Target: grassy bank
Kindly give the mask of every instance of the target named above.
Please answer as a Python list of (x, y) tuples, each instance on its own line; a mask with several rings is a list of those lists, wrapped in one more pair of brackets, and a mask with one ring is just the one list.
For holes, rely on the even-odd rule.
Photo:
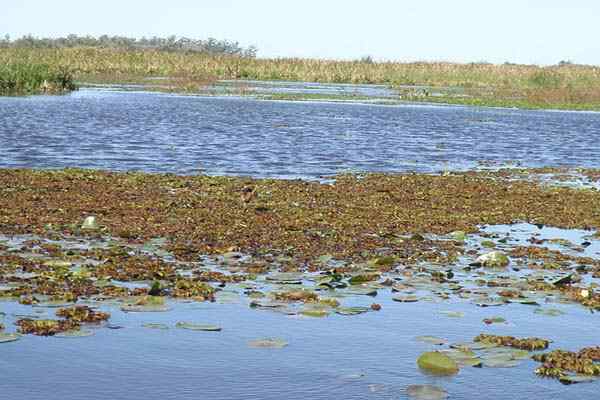
[(67, 91), (74, 90), (75, 86), (72, 74), (65, 67), (53, 67), (45, 64), (22, 62), (8, 62), (4, 63), (0, 63), (0, 95), (14, 95), (44, 93), (59, 93)]
[(76, 79), (118, 83), (128, 80), (150, 77), (176, 77), (187, 85), (223, 79), (283, 80), (339, 83), (368, 83), (389, 85), (398, 89), (403, 99), (414, 101), (433, 101), (462, 104), (495, 105), (534, 108), (600, 109), (600, 67), (565, 64), (547, 67), (508, 64), (498, 65), (482, 63), (478, 64), (373, 62), (367, 61), (343, 61), (300, 59), (265, 59), (186, 52), (171, 52), (155, 50), (128, 50), (92, 48), (33, 49), (23, 48), (0, 49), (0, 63), (42, 63), (58, 68), (69, 68), (74, 72)]

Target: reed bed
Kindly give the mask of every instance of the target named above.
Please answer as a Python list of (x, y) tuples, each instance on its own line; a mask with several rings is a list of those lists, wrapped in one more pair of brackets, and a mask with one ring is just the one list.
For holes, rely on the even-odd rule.
[(52, 67), (46, 64), (19, 62), (2, 62), (0, 65), (0, 95), (30, 94), (43, 92), (56, 93), (74, 90), (75, 86), (72, 74), (66, 68), (58, 67)]
[[(58, 68), (67, 68), (73, 71), (77, 79), (98, 76), (108, 77), (113, 83), (128, 77), (184, 77), (193, 81), (211, 81), (218, 79), (282, 80), (337, 83), (364, 83), (389, 85), (405, 92), (406, 97), (424, 97), (421, 91), (417, 96), (405, 86), (425, 86), (435, 88), (462, 88), (467, 97), (485, 102), (495, 100), (543, 105), (588, 105), (600, 108), (600, 67), (565, 64), (547, 67), (507, 64), (498, 65), (483, 63), (463, 64), (440, 62), (416, 62), (412, 63), (390, 62), (375, 63), (369, 60), (345, 61), (290, 58), (266, 59), (187, 52), (169, 52), (157, 50), (130, 50), (95, 48), (72, 48), (50, 49), (9, 48), (0, 50), (0, 64), (13, 63), (42, 63)], [(457, 102), (464, 102), (464, 96), (446, 96), (449, 101), (454, 97)]]

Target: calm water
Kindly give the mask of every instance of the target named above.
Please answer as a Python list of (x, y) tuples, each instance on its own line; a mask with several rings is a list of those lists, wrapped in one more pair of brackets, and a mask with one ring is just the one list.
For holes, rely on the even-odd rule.
[(314, 178), (346, 171), (434, 171), (475, 167), (478, 162), (517, 162), (526, 166), (600, 166), (600, 114), (592, 113), (525, 111), (420, 105), (386, 106), (355, 104), (271, 102), (239, 98), (208, 98), (137, 92), (119, 92), (88, 89), (60, 97), (0, 98), (0, 167), (57, 168), (71, 166), (117, 170), (138, 170), (192, 174), (200, 169), (209, 174), (266, 176), (284, 178)]
[[(408, 384), (431, 383), (447, 389), (452, 399), (547, 399), (596, 398), (600, 382), (566, 387), (556, 381), (537, 378), (532, 371), (539, 364), (527, 360), (518, 368), (464, 368), (457, 377), (437, 378), (422, 374), (414, 363), (419, 354), (433, 347), (413, 340), (416, 335), (432, 335), (463, 343), (482, 333), (554, 338), (553, 348), (577, 349), (598, 344), (598, 316), (578, 306), (551, 304), (567, 313), (556, 318), (535, 314), (530, 306), (512, 304), (491, 310), (460, 301), (422, 301), (416, 304), (393, 303), (388, 289), (382, 289), (377, 298), (357, 298), (344, 305), (368, 305), (375, 301), (383, 305), (383, 311), (350, 317), (334, 315), (321, 319), (291, 317), (272, 312), (251, 310), (243, 297), (231, 304), (175, 304), (171, 313), (122, 313), (117, 307), (105, 306), (112, 314), (111, 323), (123, 326), (121, 330), (98, 329), (94, 337), (78, 339), (25, 337), (16, 342), (0, 344), (0, 397), (36, 400), (69, 399), (268, 399), (403, 399)], [(263, 102), (250, 99), (189, 97), (161, 94), (84, 90), (62, 97), (0, 98), (0, 167), (57, 168), (71, 166), (106, 169), (196, 173), (201, 167), (206, 173), (282, 177), (316, 178), (348, 170), (375, 171), (434, 171), (446, 168), (470, 168), (480, 161), (517, 162), (529, 166), (562, 165), (600, 167), (600, 114), (584, 113), (535, 112), (417, 105), (387, 106), (348, 104)], [(282, 350), (250, 349), (246, 341), (263, 337), (282, 337), (291, 344)], [(222, 333), (194, 332), (172, 328), (180, 320), (222, 325)], [(10, 331), (18, 313), (31, 314), (31, 307), (0, 301), (5, 323)], [(485, 327), (482, 318), (504, 316), (511, 324)], [(151, 330), (140, 326), (146, 322), (169, 324), (170, 330)], [(465, 318), (449, 318), (440, 311), (464, 311)], [(598, 258), (597, 244), (587, 255)], [(552, 237), (558, 234), (548, 229), (545, 234)], [(43, 310), (50, 318), (55, 310)]]

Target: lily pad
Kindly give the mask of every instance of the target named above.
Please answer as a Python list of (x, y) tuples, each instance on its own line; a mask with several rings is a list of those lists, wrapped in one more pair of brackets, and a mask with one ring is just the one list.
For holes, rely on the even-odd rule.
[(396, 296), (392, 297), (392, 300), (397, 302), (408, 303), (418, 302), (419, 300), (419, 298), (417, 296), (413, 295), (405, 295), (403, 296)]
[(19, 334), (11, 333), (4, 333), (0, 332), (0, 343), (4, 343), (16, 341), (20, 339), (20, 335)]
[(223, 330), (222, 329), (222, 328), (216, 325), (206, 324), (200, 324), (185, 322), (178, 322), (176, 325), (177, 329), (178, 328), (196, 331), (209, 331), (214, 332)]
[(406, 388), (407, 395), (410, 399), (419, 400), (444, 400), (448, 398), (448, 393), (443, 389), (439, 387), (431, 385), (411, 385)]
[(269, 348), (280, 349), (288, 346), (288, 342), (282, 339), (278, 338), (265, 338), (259, 339), (252, 340), (248, 342), (249, 347), (256, 348)]
[(281, 284), (301, 284), (303, 276), (299, 273), (287, 272), (282, 273), (278, 273), (269, 275), (264, 278), (268, 281)]
[(352, 315), (356, 315), (368, 312), (370, 311), (370, 308), (366, 307), (340, 307), (335, 310), (336, 313), (342, 315), (348, 316)]
[(166, 312), (171, 310), (171, 307), (164, 305), (155, 305), (151, 304), (143, 305), (128, 304), (121, 306), (121, 310), (125, 312)]
[(462, 318), (466, 315), (465, 314), (464, 312), (454, 311), (440, 311), (439, 313), (448, 317), (453, 318)]
[(146, 323), (141, 326), (145, 328), (151, 329), (168, 330), (169, 328), (166, 324), (158, 323)]
[(90, 330), (86, 330), (80, 329), (82, 330), (73, 330), (62, 332), (57, 333), (54, 337), (61, 338), (78, 338), (89, 337), (94, 335), (94, 332)]
[(453, 375), (459, 373), (459, 366), (452, 358), (440, 352), (425, 352), (417, 359), (417, 365), (424, 371), (437, 375)]
[(300, 314), (304, 316), (317, 318), (321, 318), (325, 317), (329, 315), (329, 311), (322, 309), (305, 309), (300, 312)]
[(510, 262), (509, 258), (503, 253), (499, 251), (493, 251), (488, 253), (484, 254), (477, 258), (476, 263), (482, 266), (486, 267), (495, 268), (499, 268), (508, 266)]
[(560, 382), (566, 385), (581, 383), (592, 382), (597, 381), (598, 378), (593, 376), (583, 375), (567, 375), (559, 378)]
[(443, 345), (448, 343), (447, 340), (440, 338), (432, 336), (417, 336), (414, 340), (421, 342), (436, 345)]
[(563, 315), (565, 312), (561, 310), (552, 308), (549, 309), (537, 308), (534, 311), (534, 313), (546, 316), (549, 316), (554, 317)]

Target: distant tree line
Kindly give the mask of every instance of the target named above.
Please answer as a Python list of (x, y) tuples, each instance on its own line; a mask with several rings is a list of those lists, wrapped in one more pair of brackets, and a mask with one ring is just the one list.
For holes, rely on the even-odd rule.
[(61, 48), (84, 47), (132, 49), (146, 49), (179, 52), (190, 52), (228, 55), (252, 58), (256, 57), (257, 48), (253, 46), (245, 48), (240, 46), (238, 42), (209, 38), (205, 40), (171, 36), (165, 38), (159, 37), (143, 38), (133, 38), (121, 36), (113, 36), (103, 35), (98, 37), (90, 36), (80, 36), (72, 34), (65, 37), (51, 38), (39, 38), (29, 35), (16, 39), (11, 39), (9, 35), (0, 39), (0, 48)]

